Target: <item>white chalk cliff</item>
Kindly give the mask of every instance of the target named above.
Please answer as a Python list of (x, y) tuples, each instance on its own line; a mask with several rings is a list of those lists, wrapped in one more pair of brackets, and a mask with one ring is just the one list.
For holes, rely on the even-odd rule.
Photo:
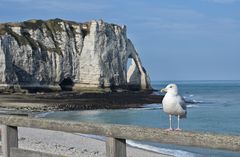
[[(131, 41), (127, 38), (125, 26), (121, 27), (117, 25), (104, 22), (101, 20), (95, 20), (84, 23), (80, 23), (58, 19), (46, 20), (48, 21), (36, 20), (31, 20), (19, 23), (4, 23), (0, 24), (0, 82), (1, 86), (28, 87), (55, 87), (60, 88), (61, 83), (70, 81), (74, 89), (89, 88), (93, 87), (102, 88), (118, 87), (125, 88), (132, 87), (140, 89), (147, 89), (151, 88), (149, 78)], [(133, 65), (127, 70), (127, 63), (129, 58), (133, 60)]]

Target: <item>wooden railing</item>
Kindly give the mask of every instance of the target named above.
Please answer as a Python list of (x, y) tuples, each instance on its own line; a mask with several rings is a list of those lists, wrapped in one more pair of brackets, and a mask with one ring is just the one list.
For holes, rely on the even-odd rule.
[(44, 129), (74, 133), (78, 133), (98, 135), (105, 136), (107, 137), (106, 144), (106, 151), (107, 157), (126, 157), (126, 139), (163, 143), (166, 144), (173, 144), (185, 146), (190, 146), (208, 148), (236, 151), (240, 152), (240, 136), (226, 135), (209, 133), (205, 133), (182, 131), (165, 131), (164, 129), (156, 128), (150, 128), (126, 125), (106, 124), (93, 123), (79, 122), (65, 121), (53, 120), (38, 118), (33, 118), (18, 116), (0, 116), (0, 124), (5, 125), (2, 129), (2, 141), (3, 157), (10, 157), (10, 147), (18, 147), (18, 127), (23, 127)]

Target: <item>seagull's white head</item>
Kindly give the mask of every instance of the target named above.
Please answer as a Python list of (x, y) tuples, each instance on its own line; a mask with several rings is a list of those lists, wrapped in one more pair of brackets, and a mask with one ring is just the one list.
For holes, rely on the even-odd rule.
[(161, 89), (161, 92), (165, 92), (170, 94), (177, 95), (178, 93), (178, 88), (176, 84), (170, 84), (165, 87), (166, 88)]

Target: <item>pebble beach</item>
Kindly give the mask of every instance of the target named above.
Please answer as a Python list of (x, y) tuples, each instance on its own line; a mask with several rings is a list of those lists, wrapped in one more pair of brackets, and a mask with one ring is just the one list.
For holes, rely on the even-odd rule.
[[(80, 134), (67, 133), (55, 131), (43, 130), (39, 129), (23, 128), (19, 128), (19, 148), (27, 149), (29, 150), (45, 152), (47, 153), (63, 155), (69, 157), (105, 157), (106, 155), (105, 146), (105, 142), (101, 140), (94, 139)], [(167, 155), (161, 154), (140, 149), (129, 146), (127, 146), (127, 156), (130, 157), (170, 157)]]

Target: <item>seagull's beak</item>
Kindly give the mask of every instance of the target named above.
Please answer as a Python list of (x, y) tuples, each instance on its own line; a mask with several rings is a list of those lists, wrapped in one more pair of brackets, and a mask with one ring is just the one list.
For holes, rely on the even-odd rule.
[(164, 93), (162, 92), (167, 92), (166, 89), (167, 88), (164, 88), (159, 91), (161, 92)]

